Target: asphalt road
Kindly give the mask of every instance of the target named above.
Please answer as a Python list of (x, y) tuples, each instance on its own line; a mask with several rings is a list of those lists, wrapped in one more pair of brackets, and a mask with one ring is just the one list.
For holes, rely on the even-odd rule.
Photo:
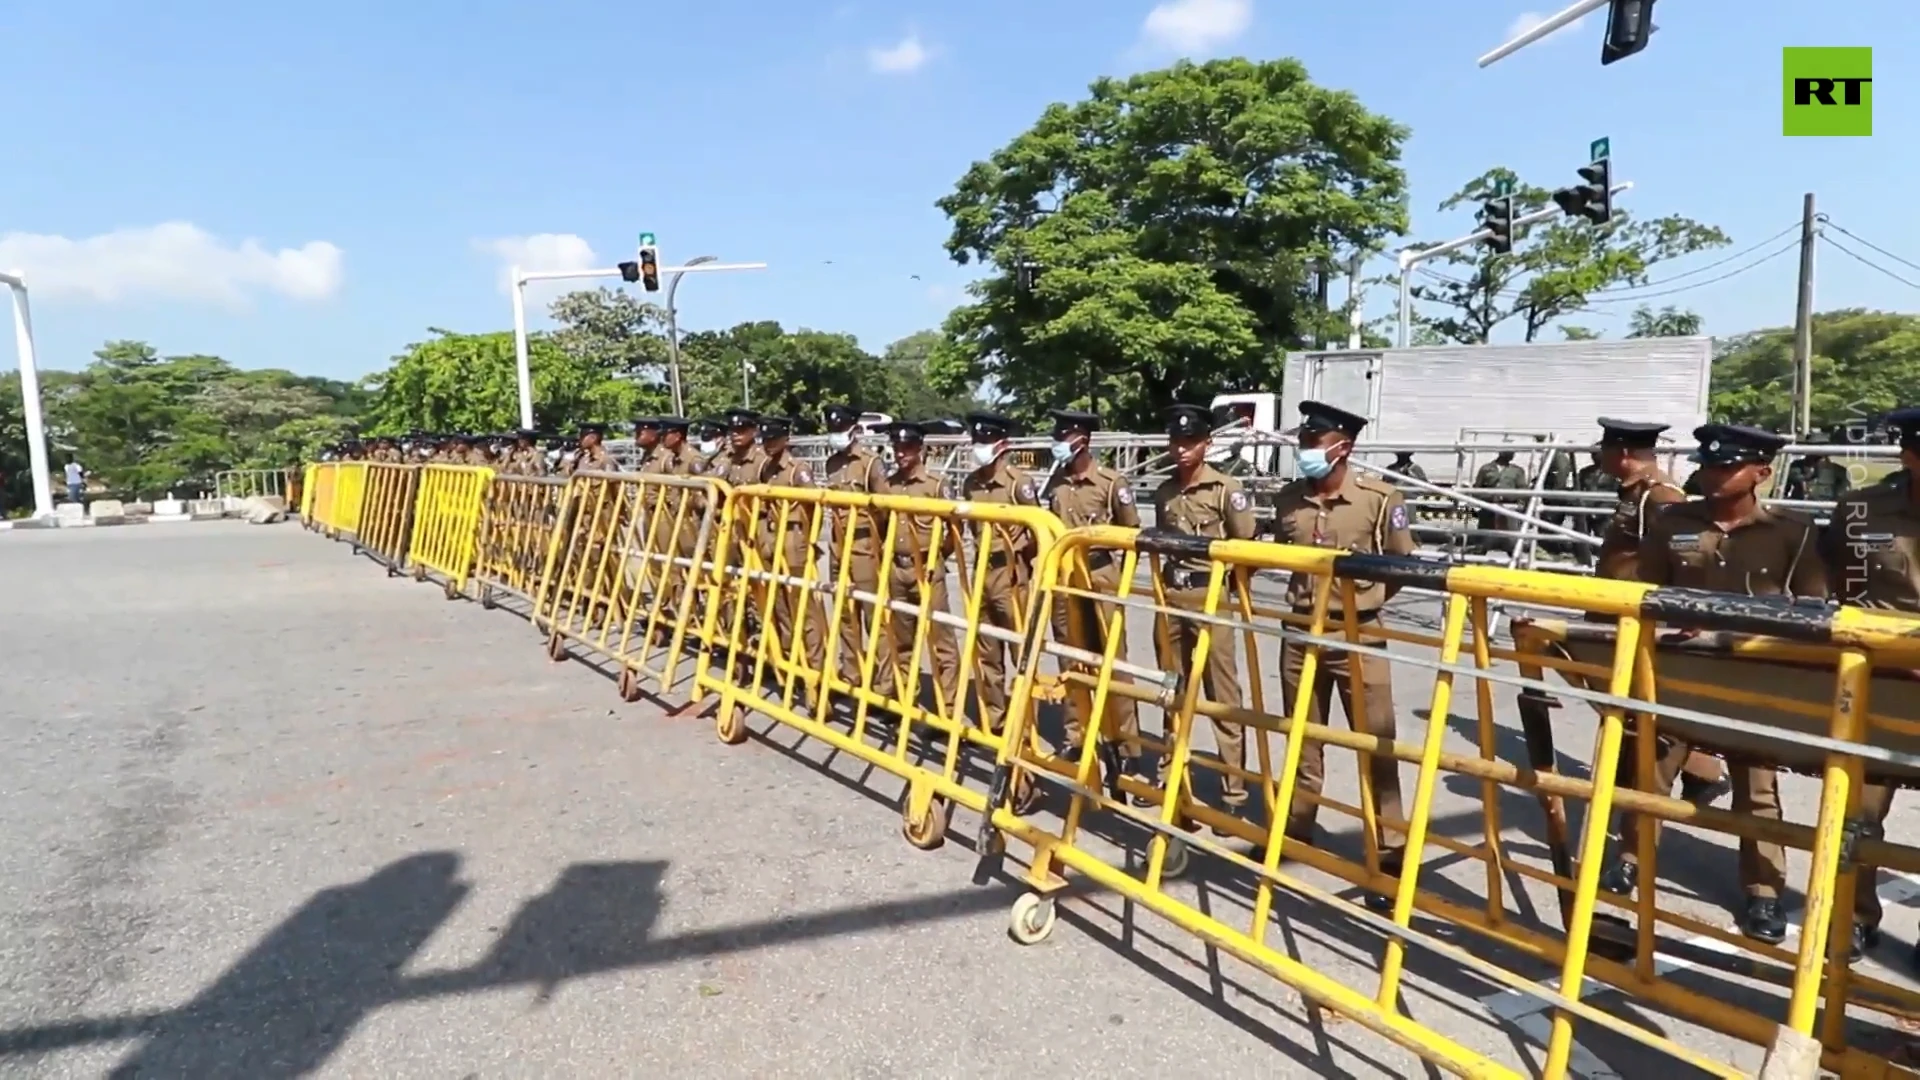
[[(0, 1074), (55, 1077), (971, 1077), (1096, 1072), (1109, 1077), (1422, 1075), (1419, 1062), (1352, 1025), (1309, 1009), (1286, 987), (1099, 893), (1073, 897), (1049, 942), (1024, 950), (1004, 936), (1014, 883), (972, 884), (975, 859), (962, 843), (921, 854), (898, 837), (899, 787), (779, 733), (733, 749), (717, 743), (710, 722), (619, 703), (607, 679), (580, 664), (550, 664), (524, 621), (403, 582), (298, 527), (217, 524), (0, 535), (4, 691), (0, 702)], [(1415, 953), (1403, 1006), (1416, 1020), (1524, 1070), (1538, 1049), (1481, 1003), (1499, 988)], [(1273, 939), (1325, 974), (1372, 994), (1380, 942), (1336, 915), (1285, 904)], [(1732, 899), (1731, 853), (1697, 839), (1678, 849), (1692, 903), (1708, 913)], [(1620, 1040), (1582, 1035), (1590, 1075), (1686, 1075)], [(1245, 891), (1206, 875), (1176, 888), (1227, 921), (1244, 920)], [(1478, 786), (1447, 783), (1435, 816), (1456, 836), (1478, 833)], [(1397, 683), (1406, 738), (1417, 738), (1431, 677), (1410, 668)], [(1757, 1068), (1758, 1051), (1630, 1010), (1698, 1047)], [(1916, 932), (1912, 907), (1894, 907), (1881, 954), (1895, 972)], [(1517, 853), (1538, 857), (1537, 818), (1517, 799), (1505, 818)], [(1584, 754), (1592, 725), (1566, 711), (1565, 750)], [(1352, 798), (1352, 764), (1335, 758), (1328, 791)], [(1811, 785), (1788, 783), (1789, 816), (1811, 814)], [(1460, 888), (1477, 888), (1477, 867), (1441, 868)], [(1893, 824), (1913, 835), (1920, 813), (1909, 800)], [(1535, 889), (1514, 910), (1551, 903)]]

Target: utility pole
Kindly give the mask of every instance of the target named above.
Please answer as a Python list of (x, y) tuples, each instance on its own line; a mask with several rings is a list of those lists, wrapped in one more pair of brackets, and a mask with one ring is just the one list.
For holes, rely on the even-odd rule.
[(1794, 363), (1793, 399), (1794, 403), (1793, 436), (1799, 441), (1811, 432), (1812, 324), (1814, 297), (1815, 251), (1817, 232), (1814, 193), (1804, 195), (1793, 359)]
[(1366, 256), (1365, 251), (1356, 251), (1350, 259), (1348, 270), (1348, 303), (1350, 310), (1350, 328), (1347, 348), (1358, 349), (1363, 346), (1364, 304), (1362, 270)]
[(1316, 297), (1320, 316), (1315, 337), (1317, 350), (1325, 350), (1328, 344), (1326, 324), (1330, 317), (1330, 261), (1324, 257), (1315, 261)]

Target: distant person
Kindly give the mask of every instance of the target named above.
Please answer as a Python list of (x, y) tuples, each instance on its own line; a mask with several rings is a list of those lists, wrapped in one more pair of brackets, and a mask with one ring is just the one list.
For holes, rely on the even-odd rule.
[(78, 462), (76, 458), (70, 457), (64, 469), (69, 502), (78, 503), (83, 501), (84, 490), (87, 472)]

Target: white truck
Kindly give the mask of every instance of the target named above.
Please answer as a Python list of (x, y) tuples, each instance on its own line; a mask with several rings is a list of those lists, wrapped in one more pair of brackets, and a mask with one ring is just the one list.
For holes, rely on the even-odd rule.
[[(1391, 450), (1411, 450), (1432, 481), (1445, 484), (1467, 478), (1503, 444), (1522, 450), (1539, 442), (1586, 445), (1598, 438), (1597, 416), (1670, 424), (1670, 441), (1690, 443), (1692, 429), (1707, 421), (1712, 339), (1702, 336), (1488, 346), (1449, 346), (1401, 349), (1300, 352), (1287, 356), (1281, 393), (1226, 394), (1214, 399), (1215, 412), (1230, 411), (1245, 420), (1255, 440), (1297, 425), (1300, 401), (1319, 400), (1369, 418), (1361, 444), (1371, 459)], [(1291, 475), (1291, 449), (1267, 444), (1234, 451), (1260, 471)]]

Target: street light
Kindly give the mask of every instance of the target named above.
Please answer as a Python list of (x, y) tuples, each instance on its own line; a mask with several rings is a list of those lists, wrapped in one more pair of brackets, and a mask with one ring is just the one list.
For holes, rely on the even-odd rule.
[(758, 372), (756, 366), (749, 361), (743, 361), (742, 374), (743, 393), (742, 400), (742, 409), (751, 409), (751, 377)]
[(11, 288), (23, 404), (34, 504), (34, 517), (38, 519), (50, 518), (54, 515), (49, 486), (51, 476), (46, 444), (46, 437), (25, 273), (16, 271), (10, 274), (0, 272), (0, 283)]
[[(675, 416), (685, 416), (685, 407), (681, 376), (680, 357), (675, 296), (684, 275), (675, 275), (668, 285), (666, 303), (666, 312), (669, 334), (670, 362), (670, 384)], [(689, 267), (715, 262), (718, 257), (713, 255), (702, 255), (686, 261), (684, 265)]]

